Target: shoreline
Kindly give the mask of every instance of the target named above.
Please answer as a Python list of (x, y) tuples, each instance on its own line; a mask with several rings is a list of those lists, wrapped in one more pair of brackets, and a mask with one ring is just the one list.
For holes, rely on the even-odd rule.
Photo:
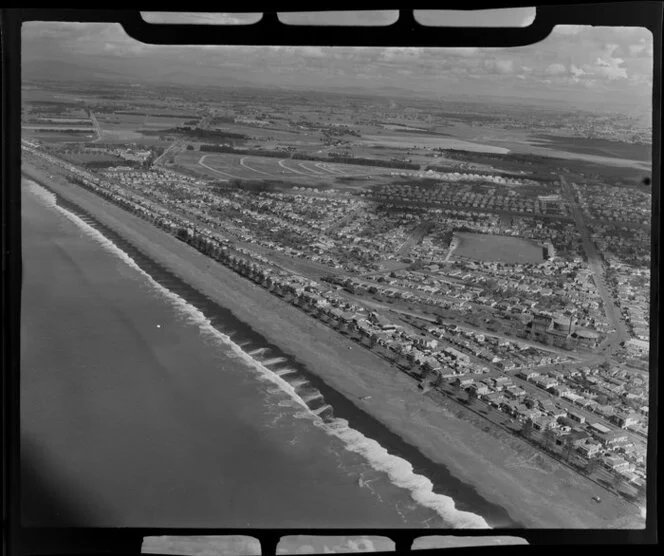
[[(307, 315), (164, 232), (79, 186), (64, 184), (61, 178), (50, 179), (38, 170), (24, 167), (22, 171), (28, 178), (45, 185), (64, 199), (93, 214), (102, 223), (219, 305), (231, 311), (236, 317), (302, 363), (315, 375), (406, 442), (418, 448), (425, 457), (446, 467), (454, 477), (473, 486), (483, 498), (503, 508), (516, 520), (528, 527), (601, 528), (615, 527), (636, 528), (645, 526), (633, 507), (629, 508), (621, 501), (608, 499), (599, 507), (590, 500), (599, 488), (570, 470), (553, 468), (548, 471), (520, 463), (517, 451), (423, 395), (412, 380), (376, 356)], [(368, 395), (372, 396), (368, 402), (358, 399)], [(538, 454), (531, 449), (531, 457)]]
[[(293, 399), (297, 399), (322, 419), (326, 433), (344, 442), (347, 452), (360, 452), (367, 465), (380, 473), (389, 470), (384, 480), (415, 500), (422, 509), (434, 511), (444, 524), (456, 529), (462, 522), (473, 528), (479, 520), (489, 516), (492, 523), (513, 527), (519, 527), (503, 509), (482, 499), (473, 487), (458, 480), (443, 466), (426, 459), (417, 448), (408, 444), (377, 420), (366, 413), (314, 374), (301, 363), (259, 334), (249, 325), (239, 320), (227, 309), (218, 305), (137, 249), (118, 234), (97, 222), (93, 216), (71, 203), (54, 194), (58, 206), (82, 219), (132, 260), (152, 281), (182, 300), (190, 307), (204, 315), (219, 333), (229, 336), (228, 342), (239, 352), (253, 361), (253, 366), (265, 367), (260, 373), (267, 373), (284, 382), (280, 387)], [(423, 475), (438, 487), (439, 493), (426, 486)], [(307, 391), (296, 391), (295, 384), (299, 382)], [(353, 448), (348, 445), (347, 435), (352, 435)], [(281, 378), (280, 373), (287, 369), (288, 378)], [(455, 499), (450, 498), (445, 492), (455, 492)], [(376, 441), (381, 448), (373, 451)], [(418, 473), (411, 472), (411, 468), (419, 469)], [(315, 396), (306, 401), (307, 394)], [(448, 507), (451, 500), (454, 509)], [(430, 517), (422, 523), (429, 523)]]

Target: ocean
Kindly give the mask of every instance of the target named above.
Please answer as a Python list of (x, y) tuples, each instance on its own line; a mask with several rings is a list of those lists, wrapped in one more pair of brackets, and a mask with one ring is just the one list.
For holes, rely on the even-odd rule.
[(180, 527), (387, 527), (518, 527), (502, 508), (483, 500), (472, 487), (453, 478), (443, 466), (436, 465), (324, 383), (294, 359), (109, 230), (32, 181), (24, 179), (22, 201), (23, 237), (23, 277), (21, 327), (21, 403), (22, 505), (24, 525)]

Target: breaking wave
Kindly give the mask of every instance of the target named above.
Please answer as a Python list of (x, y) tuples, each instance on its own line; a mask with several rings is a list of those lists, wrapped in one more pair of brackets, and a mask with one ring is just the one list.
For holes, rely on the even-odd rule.
[[(342, 441), (347, 450), (361, 455), (373, 469), (384, 472), (393, 484), (409, 491), (412, 498), (420, 505), (435, 511), (451, 528), (491, 528), (484, 518), (474, 513), (456, 509), (454, 498), (434, 492), (434, 485), (428, 478), (414, 472), (413, 466), (406, 460), (387, 451), (381, 444), (349, 426), (348, 420), (334, 416), (332, 406), (326, 403), (322, 394), (294, 370), (287, 368), (275, 368), (278, 364), (288, 362), (284, 357), (260, 360), (260, 356), (268, 352), (270, 348), (262, 348), (245, 351), (226, 334), (216, 329), (202, 311), (162, 285), (140, 267), (134, 259), (94, 227), (94, 219), (81, 217), (57, 204), (57, 196), (31, 180), (26, 180), (29, 184), (30, 191), (49, 206), (55, 209), (75, 224), (90, 238), (118, 257), (130, 267), (140, 273), (158, 293), (166, 299), (191, 323), (197, 325), (204, 336), (214, 338), (239, 359), (257, 372), (261, 378), (274, 384), (275, 390), (288, 395), (294, 406), (301, 408), (294, 416), (309, 419), (328, 434)], [(280, 407), (291, 404), (279, 402)]]

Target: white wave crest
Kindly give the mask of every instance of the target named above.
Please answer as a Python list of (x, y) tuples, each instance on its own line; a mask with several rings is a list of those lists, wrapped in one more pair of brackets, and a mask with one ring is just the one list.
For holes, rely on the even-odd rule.
[(265, 361), (261, 361), (264, 366), (268, 366), (287, 361), (288, 360), (284, 357), (276, 357)]
[(316, 391), (309, 394), (303, 396), (303, 399), (307, 404), (314, 400), (319, 398), (323, 398), (322, 392)]
[[(211, 321), (199, 310), (157, 282), (151, 275), (147, 273), (124, 251), (81, 218), (58, 205), (56, 196), (34, 182), (30, 182), (30, 191), (82, 229), (84, 233), (138, 272), (165, 298), (186, 315), (207, 335), (216, 337), (222, 344), (266, 379), (276, 385), (280, 391), (285, 393), (305, 411), (295, 413), (297, 417), (313, 418), (313, 422), (329, 434), (341, 440), (348, 450), (362, 455), (373, 469), (386, 473), (392, 483), (410, 491), (412, 498), (421, 505), (436, 511), (452, 528), (490, 528), (487, 522), (480, 516), (474, 513), (457, 510), (454, 501), (451, 497), (433, 492), (433, 484), (428, 478), (415, 473), (411, 464), (403, 458), (391, 454), (376, 441), (351, 428), (345, 419), (335, 418), (326, 423), (316, 415), (331, 406), (327, 405), (312, 412), (295, 388), (308, 382), (301, 378), (290, 383), (279, 376), (278, 372), (285, 374), (283, 370), (274, 372), (247, 353), (227, 335), (220, 332), (211, 325)], [(256, 354), (263, 353), (263, 348), (250, 352)]]

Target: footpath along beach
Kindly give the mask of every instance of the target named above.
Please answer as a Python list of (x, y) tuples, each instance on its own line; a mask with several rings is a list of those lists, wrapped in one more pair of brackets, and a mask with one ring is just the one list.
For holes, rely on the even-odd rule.
[[(219, 305), (228, 309), (237, 317), (306, 367), (309, 371), (384, 425), (432, 461), (444, 466), (459, 480), (474, 486), (480, 496), (505, 509), (513, 520), (527, 527), (544, 528), (643, 528), (644, 521), (636, 507), (607, 492), (566, 467), (532, 451), (529, 458), (507, 442), (488, 434), (472, 423), (456, 415), (451, 402), (441, 403), (421, 393), (412, 379), (390, 366), (380, 358), (307, 315), (159, 229), (50, 171), (24, 165), (23, 174), (90, 214), (142, 252)], [(602, 504), (593, 503), (592, 496), (602, 496)]]

